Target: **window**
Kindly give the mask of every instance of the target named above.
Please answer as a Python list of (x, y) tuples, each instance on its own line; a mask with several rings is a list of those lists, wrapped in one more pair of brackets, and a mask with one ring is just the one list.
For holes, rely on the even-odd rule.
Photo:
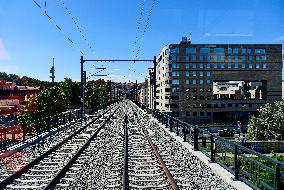
[(232, 56), (227, 56), (228, 61), (229, 60), (232, 60)]
[(226, 60), (225, 59), (225, 56), (221, 56), (220, 59), (222, 61)]
[(197, 116), (197, 112), (193, 112), (193, 116)]
[(228, 63), (227, 67), (228, 65), (228, 69), (231, 69), (231, 63)]
[(197, 58), (194, 54), (194, 56), (191, 56), (191, 60), (195, 60), (193, 61), (197, 60)]
[(202, 78), (204, 74), (203, 73), (203, 72), (201, 72), (199, 73)]
[(204, 83), (204, 81), (202, 80), (200, 80), (200, 85), (203, 85)]
[(190, 56), (189, 58), (189, 56), (184, 56), (184, 60), (187, 61), (189, 61)]
[(178, 69), (179, 68), (179, 64), (169, 64), (169, 68)]
[(246, 56), (242, 56), (242, 60), (246, 60)]
[(228, 107), (232, 107), (232, 104), (228, 104)]
[(211, 80), (206, 80), (206, 84), (211, 84)]
[(227, 50), (228, 54), (230, 54), (232, 53), (232, 48), (228, 48), (228, 52)]
[(189, 77), (190, 76), (190, 72), (188, 70), (186, 73), (185, 71), (185, 76)]
[(209, 77), (210, 77), (211, 73), (210, 72), (206, 72), (206, 76)]
[(199, 96), (200, 100), (204, 100), (205, 99), (204, 96), (200, 96), (200, 98)]
[(219, 54), (224, 53), (224, 48), (214, 48), (214, 53), (221, 53)]
[(249, 56), (248, 59), (250, 61), (254, 60), (253, 59), (253, 56)]
[(260, 60), (260, 56), (255, 56), (255, 60), (258, 61)]
[(266, 69), (267, 68), (267, 64), (265, 63), (263, 63), (262, 66), (263, 69)]
[(211, 100), (211, 96), (207, 96), (207, 100)]
[(211, 67), (210, 63), (207, 63), (206, 66), (207, 69), (211, 68)]
[(214, 63), (214, 67), (215, 69), (218, 68), (218, 64), (216, 63)]
[(197, 100), (197, 96), (193, 96), (192, 98), (193, 100)]
[(185, 80), (185, 84), (189, 85), (190, 84), (190, 80)]
[(261, 60), (265, 60), (264, 61), (266, 60), (266, 56), (261, 56)]
[(252, 49), (250, 48), (247, 49), (247, 54), (251, 54), (252, 53)]
[(255, 51), (256, 54), (265, 54), (266, 50), (267, 49), (261, 48), (256, 48)]
[(169, 56), (169, 60), (178, 61), (179, 60), (179, 56)]
[(170, 54), (179, 53), (179, 48), (175, 48), (173, 49), (169, 49)]
[(179, 88), (174, 87), (173, 89), (172, 87), (172, 92), (179, 92)]
[(200, 56), (200, 59), (201, 61), (204, 60), (204, 56)]
[(234, 54), (238, 54), (238, 48), (233, 48), (233, 52)]
[(172, 84), (179, 84), (179, 80), (175, 79), (173, 81), (172, 79)]
[(204, 67), (202, 63), (200, 65), (200, 69), (203, 69)]
[(200, 53), (210, 53), (210, 48), (200, 48)]
[(248, 66), (249, 69), (252, 69), (252, 63), (249, 63)]
[(196, 52), (196, 48), (186, 48), (186, 53), (193, 54), (197, 53)]
[(213, 60), (216, 61), (218, 60), (218, 56), (213, 56)]
[(234, 59), (237, 60), (238, 60), (238, 56), (234, 56)]
[(186, 112), (186, 116), (190, 116), (190, 112)]
[(255, 66), (257, 70), (258, 69), (260, 68), (260, 64), (258, 63), (257, 62)]
[(197, 64), (195, 62), (193, 65), (194, 70), (195, 69), (197, 68)]
[(242, 48), (242, 54), (246, 54), (247, 52), (246, 48)]
[(242, 63), (242, 69), (245, 69), (245, 65), (246, 64)]
[(200, 116), (204, 116), (204, 112), (200, 112)]
[(197, 72), (192, 72), (192, 74), (195, 78), (197, 74)]
[(179, 72), (172, 72), (172, 76), (179, 76)]
[(204, 90), (205, 89), (201, 88), (200, 87), (199, 92), (204, 92)]
[(210, 61), (210, 56), (205, 56), (207, 57), (207, 61)]
[(169, 53), (169, 49), (166, 49), (165, 51), (165, 55), (168, 55)]
[(185, 68), (188, 69), (190, 68), (190, 64), (185, 64)]
[(235, 63), (234, 66), (235, 69), (238, 69), (238, 63)]
[(211, 116), (211, 112), (207, 112), (207, 116)]
[(225, 68), (225, 64), (223, 63), (221, 63), (221, 68), (224, 69)]
[(195, 85), (197, 84), (197, 80), (195, 78), (193, 81), (194, 86)]
[(197, 92), (197, 88), (193, 88), (193, 92)]

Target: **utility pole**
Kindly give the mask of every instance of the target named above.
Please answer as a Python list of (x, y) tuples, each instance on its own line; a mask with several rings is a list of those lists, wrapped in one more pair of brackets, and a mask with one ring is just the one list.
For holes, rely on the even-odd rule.
[(136, 79), (135, 92), (135, 101), (138, 102), (138, 92), (137, 81)]
[(83, 118), (84, 114), (84, 73), (83, 66), (84, 62), (83, 57), (82, 55), (80, 60), (81, 66), (81, 118)]
[(153, 97), (154, 106), (153, 107), (155, 111), (156, 109), (156, 87), (157, 89), (156, 80), (156, 68), (157, 64), (156, 60), (156, 56), (154, 56), (154, 61), (153, 59), (154, 67), (153, 81), (154, 89), (153, 87), (154, 94), (153, 92), (154, 99)]
[(50, 77), (52, 80), (52, 84), (54, 84), (55, 73), (55, 69), (54, 62), (55, 59), (53, 57), (53, 65), (50, 70), (51, 76)]

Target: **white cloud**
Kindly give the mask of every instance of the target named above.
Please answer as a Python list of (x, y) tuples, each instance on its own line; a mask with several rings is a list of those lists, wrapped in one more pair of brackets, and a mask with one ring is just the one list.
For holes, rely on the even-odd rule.
[(17, 65), (0, 65), (0, 71), (3, 72), (10, 73), (14, 73), (18, 72), (18, 68), (19, 69)]
[(5, 60), (9, 59), (8, 53), (7, 52), (4, 46), (4, 44), (1, 38), (0, 39), (0, 60)]
[(280, 41), (284, 40), (284, 36), (281, 36), (275, 40), (280, 40)]
[(222, 34), (216, 34), (216, 36), (221, 36), (236, 37), (247, 37), (254, 36), (252, 34), (248, 34), (236, 33), (226, 33)]
[(225, 37), (248, 37), (253, 36), (252, 34), (248, 34), (236, 33), (223, 33), (217, 34), (205, 33), (204, 36), (210, 37), (210, 36)]

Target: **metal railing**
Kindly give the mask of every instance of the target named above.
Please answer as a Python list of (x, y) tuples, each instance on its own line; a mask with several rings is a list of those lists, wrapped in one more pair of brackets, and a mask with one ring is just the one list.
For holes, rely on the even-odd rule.
[(36, 137), (46, 132), (50, 132), (57, 129), (58, 127), (79, 119), (80, 119), (80, 109), (72, 109), (74, 110), (67, 111), (56, 115), (43, 118), (37, 118), (39, 117), (31, 118), (33, 117), (26, 118), (22, 118), (26, 116), (19, 115), (3, 116), (0, 117), (0, 121), (2, 125), (0, 128), (0, 153), (7, 150), (11, 147), (24, 142), (28, 140)]
[(276, 190), (284, 189), (284, 163), (279, 161), (278, 160), (261, 154), (253, 150), (243, 146), (235, 142), (230, 141), (216, 135), (205, 130), (201, 129), (196, 126), (189, 124), (167, 114), (153, 110), (152, 113), (155, 118), (160, 122), (170, 129), (170, 131), (183, 138), (185, 142), (192, 144), (195, 150), (201, 151), (211, 159), (211, 162), (215, 162), (222, 166), (234, 175), (235, 179), (243, 181), (254, 189), (278, 189)]

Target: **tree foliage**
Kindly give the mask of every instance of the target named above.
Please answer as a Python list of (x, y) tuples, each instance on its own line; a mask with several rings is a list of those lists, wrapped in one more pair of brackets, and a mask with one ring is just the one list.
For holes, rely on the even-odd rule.
[(282, 101), (277, 101), (273, 104), (275, 105), (267, 104), (266, 104), (258, 109), (260, 115), (256, 116), (252, 116), (249, 121), (248, 126), (248, 138), (252, 140), (261, 140), (265, 141), (272, 140), (284, 140), (284, 100), (280, 100)]
[(99, 105), (107, 103), (107, 102), (109, 98), (109, 91), (107, 86), (105, 85), (94, 85), (90, 83), (88, 83), (86, 89), (85, 102), (85, 106), (88, 108), (92, 108), (92, 109)]
[(39, 97), (36, 93), (35, 95), (32, 95), (26, 102), (26, 104), (24, 112), (28, 114), (38, 113), (39, 111)]
[(61, 87), (64, 94), (65, 102), (66, 100), (66, 105), (70, 108), (79, 107), (80, 105), (80, 87), (79, 83), (75, 82), (71, 82), (73, 81), (69, 78), (65, 78), (63, 82), (61, 83)]

